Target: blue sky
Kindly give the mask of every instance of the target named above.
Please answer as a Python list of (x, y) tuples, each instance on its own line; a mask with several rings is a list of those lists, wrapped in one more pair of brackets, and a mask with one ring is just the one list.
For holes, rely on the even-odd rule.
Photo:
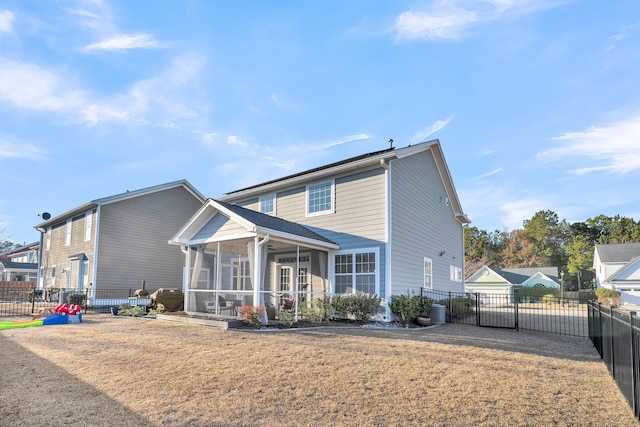
[(488, 231), (518, 228), (538, 210), (550, 209), (573, 223), (601, 214), (640, 217), (640, 3), (636, 0), (597, 1), (557, 0), (415, 1), (394, 0), (306, 1), (212, 1), (6, 0), (0, 4), (0, 223), (3, 227), (0, 237), (20, 242), (38, 241), (38, 214), (45, 211), (55, 215), (93, 199), (184, 178), (209, 197), (363, 153), (387, 148), (390, 137), (398, 148), (435, 137), (440, 140), (463, 207), (475, 225)]

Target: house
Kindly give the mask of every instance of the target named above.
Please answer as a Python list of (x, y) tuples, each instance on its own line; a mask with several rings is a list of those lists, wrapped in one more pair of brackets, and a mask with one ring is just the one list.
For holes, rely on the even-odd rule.
[(509, 299), (512, 297), (514, 288), (525, 287), (535, 287), (556, 288), (560, 287), (557, 267), (519, 268), (493, 269), (485, 265), (465, 280), (465, 291), (469, 293), (475, 293), (489, 295), (504, 295)]
[(186, 311), (193, 312), (219, 309), (231, 301), (235, 304), (280, 306), (286, 301), (293, 301), (296, 312), (302, 304), (327, 295), (376, 294), (383, 300), (380, 318), (389, 319), (388, 303), (393, 294), (419, 294), (422, 289), (463, 291), (464, 263), (463, 226), (470, 222), (463, 212), (439, 143), (435, 140), (403, 148), (392, 148), (362, 155), (228, 193), (216, 200), (209, 199), (170, 241), (186, 252), (184, 289)]
[(30, 244), (22, 246), (0, 254), (0, 281), (36, 281), (37, 277), (37, 263), (39, 247), (39, 242), (35, 242)]
[(593, 266), (596, 278), (596, 288), (606, 288), (616, 290), (621, 292), (620, 303), (624, 305), (640, 305), (640, 243), (624, 243), (622, 244), (599, 244), (595, 245)]
[(53, 287), (75, 290), (89, 290), (91, 300), (98, 305), (101, 297), (106, 298), (109, 290), (128, 288), (133, 289), (140, 288), (143, 279), (150, 289), (180, 287), (182, 282), (181, 268), (184, 258), (179, 248), (167, 245), (167, 241), (201, 206), (205, 199), (187, 180), (180, 180), (90, 201), (51, 218), (35, 226), (41, 234), (38, 287), (46, 290)]

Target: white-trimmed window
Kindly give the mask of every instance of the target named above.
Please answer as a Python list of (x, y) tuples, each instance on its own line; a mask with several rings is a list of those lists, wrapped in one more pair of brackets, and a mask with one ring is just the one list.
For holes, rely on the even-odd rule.
[(462, 282), (462, 268), (456, 266), (450, 265), (450, 280), (453, 281), (458, 282)]
[(69, 246), (71, 243), (71, 239), (72, 223), (73, 223), (72, 219), (68, 219), (66, 222), (66, 229), (65, 246)]
[(424, 260), (424, 288), (431, 289), (432, 289), (433, 285), (432, 260), (430, 259), (425, 257)]
[(52, 230), (50, 226), (46, 231), (45, 248), (48, 252), (50, 250), (51, 242), (51, 236)]
[(92, 223), (93, 213), (88, 211), (85, 215), (84, 239), (84, 241), (90, 241), (91, 239)]
[(328, 181), (306, 186), (306, 210), (307, 216), (311, 216), (332, 213), (334, 212), (334, 180)]
[(56, 267), (55, 265), (51, 267), (51, 285), (54, 286), (55, 286), (56, 282)]
[(348, 294), (379, 294), (379, 248), (371, 248), (369, 249), (361, 249), (349, 251), (340, 251), (335, 254), (333, 263), (334, 271), (335, 294), (339, 295)]
[(268, 194), (270, 195), (261, 196), (259, 199), (259, 208), (260, 212), (265, 214), (276, 215), (276, 194)]

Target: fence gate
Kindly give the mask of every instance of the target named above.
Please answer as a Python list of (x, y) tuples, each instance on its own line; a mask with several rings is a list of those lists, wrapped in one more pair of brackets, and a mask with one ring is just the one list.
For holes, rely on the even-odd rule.
[(582, 301), (576, 298), (558, 298), (551, 294), (540, 297), (521, 295), (514, 289), (513, 294), (460, 293), (428, 290), (423, 291), (423, 295), (446, 307), (446, 322), (457, 323), (486, 327), (536, 331), (575, 336), (588, 337), (588, 321), (586, 300)]

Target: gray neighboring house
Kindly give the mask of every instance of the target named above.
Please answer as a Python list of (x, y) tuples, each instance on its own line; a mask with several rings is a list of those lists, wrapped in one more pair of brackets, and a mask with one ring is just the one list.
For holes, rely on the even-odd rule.
[(392, 148), (362, 155), (228, 193), (216, 200), (208, 200), (169, 242), (181, 247), (186, 254), (184, 287), (186, 311), (194, 313), (216, 309), (215, 305), (228, 299), (250, 305), (262, 304), (280, 306), (284, 300), (294, 300), (296, 309), (300, 304), (327, 295), (376, 294), (382, 298), (384, 309), (380, 319), (389, 320), (388, 302), (393, 294), (419, 294), (422, 289), (463, 292), (464, 250), (463, 226), (470, 222), (463, 212), (439, 143), (435, 140), (401, 148)]
[(620, 302), (624, 305), (633, 305), (640, 306), (640, 243), (625, 243), (621, 244), (599, 244), (595, 245), (593, 267), (595, 271), (597, 288), (606, 288), (616, 290), (621, 292)]
[(91, 289), (91, 300), (98, 305), (100, 298), (109, 298), (108, 290), (127, 288), (138, 289), (144, 279), (149, 289), (166, 288), (180, 288), (182, 281), (181, 272), (184, 256), (178, 247), (167, 245), (167, 241), (202, 205), (205, 198), (185, 179), (142, 189), (93, 200), (47, 220), (34, 227), (41, 233), (38, 287), (42, 289), (59, 288), (78, 290)]
[(31, 281), (35, 282), (37, 279), (37, 263), (39, 247), (39, 243), (35, 242), (11, 250), (0, 254), (0, 281)]

